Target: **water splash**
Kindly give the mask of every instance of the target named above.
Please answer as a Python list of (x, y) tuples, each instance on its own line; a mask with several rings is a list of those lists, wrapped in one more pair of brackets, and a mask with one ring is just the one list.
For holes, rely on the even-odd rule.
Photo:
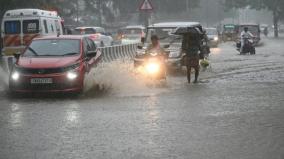
[(165, 88), (149, 88), (147, 79), (146, 79), (141, 75), (137, 74), (133, 66), (133, 62), (129, 60), (116, 60), (118, 61), (113, 61), (109, 63), (103, 63), (101, 64), (89, 74), (85, 80), (85, 91), (88, 91), (94, 88), (98, 88), (100, 90), (107, 91), (114, 95), (121, 96), (147, 96), (155, 94), (160, 93), (166, 90)]
[(7, 88), (8, 86), (9, 77), (7, 72), (5, 72), (0, 66), (0, 89), (2, 90)]

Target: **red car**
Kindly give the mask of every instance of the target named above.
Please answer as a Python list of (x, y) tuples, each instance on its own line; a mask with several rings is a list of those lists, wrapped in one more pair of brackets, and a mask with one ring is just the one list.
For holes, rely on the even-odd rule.
[(9, 87), (12, 92), (78, 92), (82, 92), (84, 88), (84, 80), (88, 73), (101, 61), (101, 52), (97, 49), (96, 45), (89, 37), (81, 36), (61, 36), (59, 37), (54, 37), (36, 38), (31, 43), (19, 56), (15, 56), (17, 60), (9, 78)]

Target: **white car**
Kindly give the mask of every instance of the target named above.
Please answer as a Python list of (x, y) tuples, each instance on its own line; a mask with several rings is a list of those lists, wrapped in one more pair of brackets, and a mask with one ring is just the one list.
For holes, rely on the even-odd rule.
[(139, 25), (135, 26), (134, 25), (132, 26), (128, 26), (122, 29), (122, 36), (121, 34), (122, 43), (124, 44), (136, 42), (140, 42), (141, 40), (141, 38), (145, 38), (145, 32), (146, 28), (143, 26)]
[(113, 44), (113, 38), (111, 36), (107, 35), (104, 28), (98, 27), (79, 27), (75, 28), (75, 34), (85, 35), (89, 35), (89, 36), (97, 45), (97, 46), (101, 47), (110, 46)]
[(216, 28), (205, 28), (209, 42), (210, 47), (218, 47), (219, 41), (219, 37), (218, 32)]

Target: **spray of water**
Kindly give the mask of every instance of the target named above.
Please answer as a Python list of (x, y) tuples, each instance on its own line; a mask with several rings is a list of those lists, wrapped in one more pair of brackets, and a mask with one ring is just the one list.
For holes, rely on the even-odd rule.
[(136, 73), (133, 66), (133, 62), (128, 60), (119, 60), (108, 63), (103, 63), (101, 64), (88, 75), (85, 80), (85, 91), (89, 91), (95, 87), (100, 89), (101, 90), (106, 90), (110, 92), (113, 94), (120, 96), (146, 96), (156, 94), (166, 90), (162, 88), (149, 88), (147, 84), (148, 82), (143, 76)]
[(7, 88), (8, 86), (8, 82), (9, 78), (8, 80), (9, 77), (7, 72), (5, 72), (0, 66), (0, 89), (2, 90)]

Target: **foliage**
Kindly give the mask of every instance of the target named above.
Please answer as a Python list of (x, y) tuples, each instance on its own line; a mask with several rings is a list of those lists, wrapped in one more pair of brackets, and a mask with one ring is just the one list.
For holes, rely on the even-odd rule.
[(274, 33), (275, 37), (278, 37), (278, 30), (277, 28), (279, 20), (284, 20), (284, 1), (282, 0), (225, 0), (224, 6), (228, 9), (236, 8), (240, 8), (249, 7), (252, 9), (260, 10), (262, 9), (266, 9), (272, 12), (273, 13), (273, 17), (274, 29), (275, 29)]

